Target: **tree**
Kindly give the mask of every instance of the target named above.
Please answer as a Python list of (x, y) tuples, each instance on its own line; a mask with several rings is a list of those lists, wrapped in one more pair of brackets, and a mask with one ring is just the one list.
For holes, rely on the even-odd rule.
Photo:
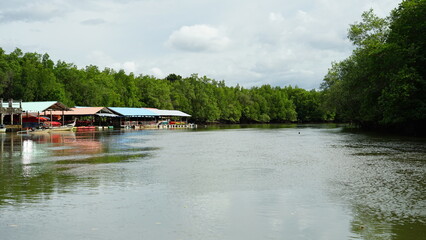
[(199, 122), (224, 122), (228, 123), (251, 122), (283, 122), (296, 121), (299, 114), (306, 122), (318, 117), (318, 93), (299, 89), (293, 93), (286, 89), (266, 85), (245, 89), (239, 86), (233, 87), (227, 87), (224, 81), (219, 81), (195, 74), (185, 78), (175, 74), (170, 74), (164, 79), (159, 79), (153, 76), (126, 74), (123, 69), (118, 71), (108, 68), (101, 70), (96, 66), (90, 65), (78, 70), (76, 65), (62, 61), (54, 64), (48, 54), (24, 53), (19, 49), (7, 54), (0, 48), (0, 88), (3, 98), (23, 99), (25, 101), (40, 101), (53, 100), (60, 101), (69, 106), (105, 106), (128, 107), (153, 107), (163, 109), (178, 109), (192, 115), (192, 120)]
[(374, 14), (373, 8), (362, 14), (362, 22), (350, 25), (350, 28), (348, 34), (348, 38), (356, 45), (360, 47), (367, 47), (378, 44), (385, 43), (389, 30), (389, 21), (385, 18), (381, 18)]
[(384, 128), (404, 128), (408, 125), (419, 127), (423, 126), (421, 122), (426, 119), (426, 88), (425, 75), (426, 51), (424, 39), (426, 39), (426, 0), (405, 0), (392, 13), (390, 17), (382, 19), (374, 15), (372, 9), (362, 15), (363, 22), (351, 25), (348, 36), (357, 47), (349, 58), (339, 63), (334, 63), (325, 77), (322, 86), (327, 105), (335, 108), (336, 115), (365, 127)]
[(324, 115), (325, 115), (321, 107), (321, 93), (314, 90), (308, 91), (304, 89), (298, 88), (293, 88), (289, 87), (291, 88), (284, 89), (288, 94), (295, 107), (295, 111), (297, 112), (297, 120), (301, 122), (320, 122), (326, 120)]

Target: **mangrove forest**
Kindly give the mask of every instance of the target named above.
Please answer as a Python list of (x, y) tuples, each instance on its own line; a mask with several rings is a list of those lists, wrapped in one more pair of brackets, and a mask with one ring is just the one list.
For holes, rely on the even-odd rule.
[(314, 122), (349, 122), (362, 127), (399, 130), (425, 133), (426, 107), (426, 0), (405, 0), (385, 18), (379, 18), (372, 10), (362, 13), (362, 21), (349, 25), (348, 38), (354, 45), (353, 53), (345, 60), (333, 63), (318, 89), (307, 90), (294, 86), (275, 86), (265, 85), (246, 88), (239, 86), (227, 86), (223, 80), (219, 81), (195, 74), (185, 77), (173, 73), (162, 79), (147, 75), (127, 74), (124, 70), (102, 69), (94, 65), (78, 68), (75, 64), (62, 61), (53, 62), (49, 55), (22, 51), (17, 48), (8, 54), (0, 47), (0, 96), (4, 99), (20, 99), (24, 101), (42, 101), (53, 100), (62, 102), (69, 106), (151, 107), (165, 109), (177, 109), (192, 115), (192, 120), (197, 122), (248, 123)]

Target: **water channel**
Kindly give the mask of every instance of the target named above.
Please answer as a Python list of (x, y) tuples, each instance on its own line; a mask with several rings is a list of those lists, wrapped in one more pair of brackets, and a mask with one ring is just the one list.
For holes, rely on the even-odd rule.
[(43, 239), (207, 239), (236, 240), (283, 239), (365, 240), (378, 239), (423, 239), (426, 234), (426, 139), (379, 135), (350, 131), (338, 125), (268, 125), (258, 126), (209, 127), (192, 130), (116, 130), (93, 132), (29, 135), (0, 134), (0, 240)]

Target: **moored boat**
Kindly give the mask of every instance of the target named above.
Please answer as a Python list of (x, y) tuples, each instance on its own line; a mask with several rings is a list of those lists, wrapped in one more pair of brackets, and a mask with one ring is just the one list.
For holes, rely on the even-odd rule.
[(50, 131), (72, 131), (75, 126), (76, 121), (73, 122), (73, 123), (62, 126), (54, 127), (49, 128)]
[(0, 126), (0, 133), (5, 133), (7, 129), (6, 128), (2, 123)]
[(77, 126), (79, 127), (75, 127), (77, 131), (91, 131), (96, 130), (97, 127), (95, 126)]
[(75, 126), (66, 126), (68, 125), (64, 126), (56, 127), (49, 128), (50, 131), (72, 131), (74, 127)]
[(17, 134), (44, 134), (49, 133), (50, 129), (44, 128), (27, 128), (29, 129), (22, 130), (17, 132)]

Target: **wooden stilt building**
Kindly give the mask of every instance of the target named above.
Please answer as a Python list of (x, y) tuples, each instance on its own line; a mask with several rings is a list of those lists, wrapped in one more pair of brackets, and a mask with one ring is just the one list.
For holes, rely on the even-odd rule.
[(6, 132), (7, 129), (18, 129), (21, 127), (22, 123), (22, 102), (21, 100), (17, 101), (12, 100), (11, 98), (8, 102), (4, 102), (2, 98), (0, 100), (0, 132)]

